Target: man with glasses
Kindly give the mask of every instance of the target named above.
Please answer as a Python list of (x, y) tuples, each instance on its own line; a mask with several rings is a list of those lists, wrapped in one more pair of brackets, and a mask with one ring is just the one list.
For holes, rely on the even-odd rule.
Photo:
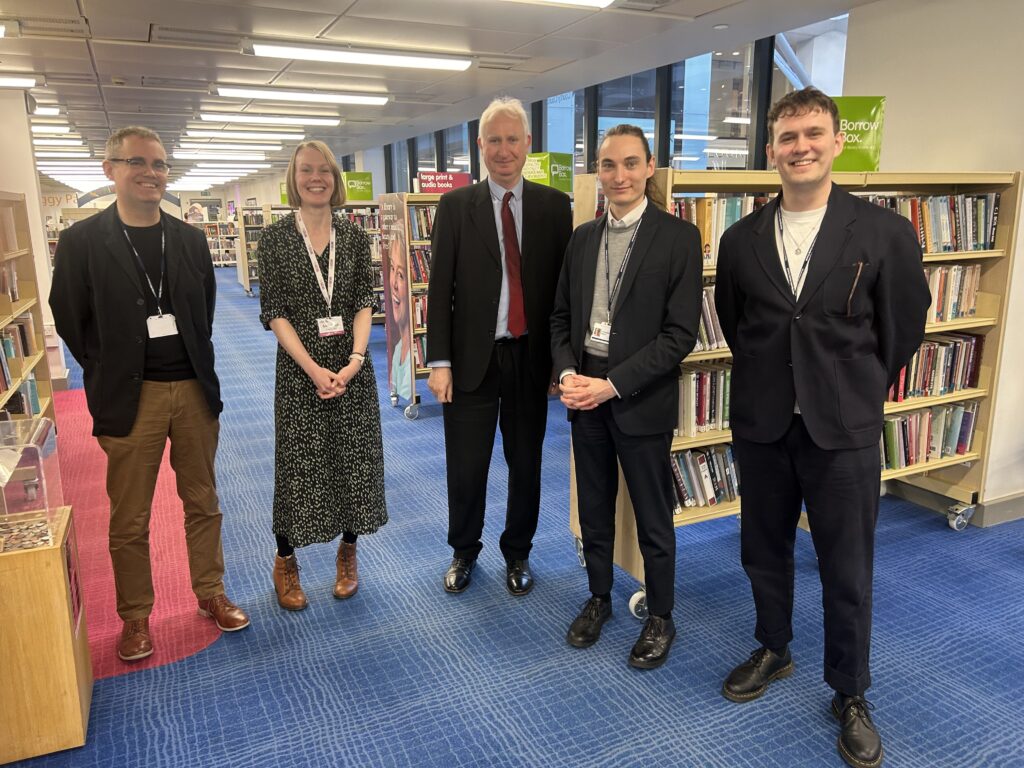
[(154, 600), (149, 551), (150, 506), (166, 441), (171, 439), (170, 459), (184, 511), (190, 574), (200, 616), (212, 618), (220, 630), (228, 632), (247, 628), (250, 619), (224, 595), (220, 513), (215, 486), (214, 465), (222, 406), (211, 341), (215, 291), (211, 254), (203, 232), (161, 212), (160, 208), (170, 169), (159, 135), (144, 127), (126, 127), (115, 132), (107, 141), (103, 169), (115, 188), (116, 204), (63, 232), (57, 246), (50, 302), (57, 331), (82, 368), (88, 406), (93, 419), (93, 431), (108, 459), (106, 484), (110, 503), (109, 547), (113, 564), (118, 613), (125, 623), (116, 650), (123, 661), (136, 661), (154, 654), (148, 621)]

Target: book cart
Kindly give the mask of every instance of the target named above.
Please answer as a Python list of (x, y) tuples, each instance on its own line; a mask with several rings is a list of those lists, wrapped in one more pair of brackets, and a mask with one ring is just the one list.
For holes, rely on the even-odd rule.
[[(967, 526), (985, 489), (996, 384), (1002, 353), (1022, 173), (875, 173), (833, 173), (836, 184), (907, 216), (918, 230), (933, 300), (922, 346), (901, 373), (884, 407), (885, 422), (879, 448), (882, 481), (915, 486), (942, 497), (949, 527), (960, 532)], [(779, 191), (779, 175), (769, 171), (680, 171), (657, 169), (654, 182), (670, 202), (672, 211), (697, 223), (711, 248), (705, 248), (705, 286), (713, 286), (718, 237), (734, 220)], [(644, 576), (633, 511), (621, 473), (616, 508), (614, 562), (643, 584)], [(731, 432), (727, 427), (728, 407), (719, 395), (717, 419), (692, 435), (683, 423), (688, 403), (681, 397), (680, 419), (671, 448), (673, 455), (731, 445)], [(703, 503), (679, 503), (673, 516), (676, 527), (738, 514), (742, 503), (730, 480), (714, 498), (704, 493)], [(594, 216), (598, 192), (596, 176), (586, 174), (575, 179), (576, 225)], [(681, 370), (711, 362), (727, 370), (732, 355), (721, 339), (719, 344), (690, 354)], [(583, 565), (574, 470), (570, 456), (570, 527)], [(643, 586), (630, 599), (630, 611), (639, 619), (648, 615)], [(701, 341), (706, 341), (705, 319), (703, 315)]]
[(384, 311), (388, 356), (388, 378), (392, 405), (396, 406), (403, 401), (407, 403), (403, 413), (409, 420), (417, 418), (420, 399), (416, 392), (416, 381), (430, 375), (426, 363), (427, 293), (430, 269), (431, 232), (440, 194), (394, 193), (379, 196), (382, 258)]
[(252, 286), (258, 282), (257, 265), (257, 247), (260, 236), (264, 227), (291, 213), (292, 209), (287, 206), (266, 204), (262, 206), (243, 206), (240, 210), (239, 244), (237, 251), (237, 279), (247, 296), (254, 297)]
[(379, 216), (379, 207), (377, 203), (362, 201), (360, 202), (347, 202), (337, 209), (337, 213), (363, 229), (370, 239), (371, 262), (373, 271), (374, 289), (377, 301), (372, 323), (379, 324), (386, 320), (383, 312), (384, 298), (384, 274), (382, 265), (381, 246), (381, 232)]

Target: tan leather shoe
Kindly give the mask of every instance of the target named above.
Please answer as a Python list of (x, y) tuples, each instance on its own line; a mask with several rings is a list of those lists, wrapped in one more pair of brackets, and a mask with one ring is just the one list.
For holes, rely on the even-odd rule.
[(354, 595), (357, 591), (359, 584), (357, 562), (357, 543), (348, 543), (341, 541), (336, 560), (336, 581), (333, 592), (335, 597), (339, 599), (345, 599)]
[(220, 630), (224, 632), (231, 632), (241, 630), (249, 626), (250, 620), (243, 610), (235, 605), (223, 593), (206, 600), (200, 600), (198, 604), (198, 615), (213, 619)]
[(154, 651), (148, 626), (148, 618), (125, 621), (118, 643), (117, 650), (119, 658), (127, 662), (137, 661), (152, 655)]
[(307, 607), (307, 599), (301, 586), (299, 576), (299, 567), (294, 554), (286, 558), (275, 555), (273, 575), (273, 580), (279, 606), (286, 610), (295, 611), (301, 610)]

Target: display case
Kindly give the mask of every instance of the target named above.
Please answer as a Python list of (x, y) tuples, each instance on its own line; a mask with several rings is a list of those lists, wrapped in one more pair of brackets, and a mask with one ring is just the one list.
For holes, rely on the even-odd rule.
[(53, 545), (57, 511), (64, 504), (54, 423), (44, 416), (0, 423), (0, 552), (35, 548)]

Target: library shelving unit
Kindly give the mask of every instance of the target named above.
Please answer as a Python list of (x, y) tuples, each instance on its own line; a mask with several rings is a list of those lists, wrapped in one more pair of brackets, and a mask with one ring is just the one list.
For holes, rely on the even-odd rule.
[[(427, 294), (430, 268), (431, 230), (440, 195), (420, 193), (391, 193), (379, 197), (382, 242), (382, 263), (388, 358), (388, 375), (392, 405), (396, 406), (403, 400), (408, 401), (403, 414), (413, 420), (418, 416), (419, 398), (416, 392), (416, 380), (430, 375), (426, 363)], [(394, 369), (392, 352), (406, 335), (411, 343), (412, 364), (402, 368), (409, 371), (407, 378)], [(405, 271), (403, 295), (393, 298), (390, 275), (394, 265)], [(408, 308), (407, 321), (401, 324), (394, 317), (396, 300)]]
[(192, 222), (193, 226), (203, 231), (207, 239), (214, 267), (237, 266), (240, 243), (239, 229), (234, 221), (213, 221), (211, 222)]
[(288, 206), (266, 204), (261, 206), (246, 206), (241, 208), (241, 225), (239, 229), (239, 243), (237, 249), (237, 280), (249, 297), (255, 296), (251, 287), (258, 282), (257, 267), (257, 245), (263, 228), (290, 213), (294, 210)]
[(53, 267), (55, 252), (60, 233), (78, 221), (88, 218), (102, 210), (101, 208), (88, 207), (83, 208), (62, 208), (59, 220), (55, 226), (47, 228), (47, 240), (51, 270)]
[(379, 324), (385, 322), (385, 317), (383, 313), (383, 296), (384, 292), (382, 259), (381, 254), (381, 232), (379, 216), (379, 207), (377, 203), (368, 201), (347, 202), (335, 211), (364, 230), (370, 238), (371, 258), (374, 277), (374, 289), (380, 311), (374, 313), (373, 322)]
[[(885, 419), (960, 405), (974, 411), (973, 427), (948, 456), (941, 448), (935, 458), (925, 449), (925, 460), (908, 463), (897, 457), (891, 460), (884, 446), (880, 445), (880, 474), (888, 489), (900, 493), (900, 484), (928, 490), (954, 530), (962, 530), (984, 499), (996, 382), (1002, 356), (1022, 172), (986, 173), (884, 173), (833, 173), (833, 181), (851, 192), (896, 201), (913, 198), (926, 199), (938, 209), (945, 208), (949, 230), (943, 233), (938, 217), (930, 220), (924, 268), (943, 265), (979, 265), (980, 274), (970, 288), (975, 299), (967, 315), (928, 322), (925, 343), (948, 341), (948, 334), (968, 334), (979, 337), (980, 359), (972, 361), (977, 371), (969, 386), (929, 396), (909, 396), (898, 402), (885, 403)], [(704, 198), (775, 195), (781, 184), (777, 173), (770, 171), (685, 171), (657, 169), (654, 184), (669, 203), (681, 196)], [(613, 561), (642, 583), (644, 576), (632, 507), (621, 474), (616, 505), (616, 537)], [(998, 220), (990, 243), (982, 233), (985, 224), (971, 212), (956, 222), (957, 212), (948, 201), (959, 196), (989, 195), (987, 213), (991, 216), (994, 201)], [(683, 507), (674, 517), (676, 527), (740, 513), (739, 498), (709, 506)], [(597, 199), (596, 176), (576, 176), (574, 217), (577, 225), (593, 217)], [(731, 443), (731, 431), (726, 429), (701, 432), (694, 437), (674, 437), (671, 452)], [(570, 461), (570, 525), (582, 563), (582, 555), (574, 471)], [(732, 356), (727, 347), (692, 353), (685, 362), (728, 362)], [(643, 587), (630, 600), (631, 611), (641, 619), (647, 614)], [(704, 266), (705, 282), (714, 282), (716, 241)], [(953, 241), (955, 235), (976, 235), (977, 243), (962, 245)], [(913, 220), (925, 241), (925, 214), (918, 212)], [(952, 288), (965, 290), (959, 282)]]
[(52, 388), (43, 335), (43, 321), (30, 236), (30, 226), (24, 194), (0, 192), (0, 340), (3, 344), (0, 377), (0, 421), (40, 416), (54, 420)]

